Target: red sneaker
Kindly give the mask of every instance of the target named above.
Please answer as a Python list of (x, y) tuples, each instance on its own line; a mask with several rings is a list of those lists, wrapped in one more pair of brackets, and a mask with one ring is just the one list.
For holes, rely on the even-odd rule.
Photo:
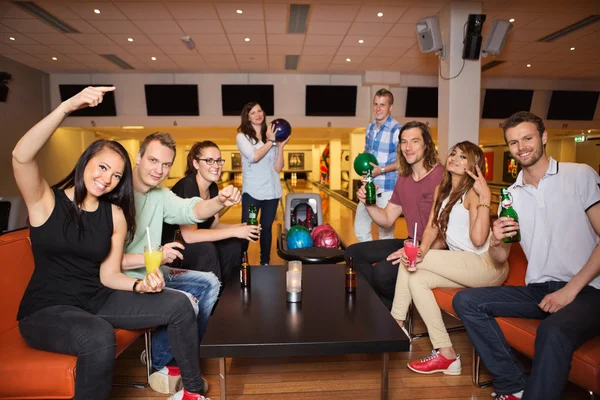
[(521, 398), (516, 396), (512, 394), (507, 394), (509, 395), (501, 395), (495, 398), (498, 400), (521, 400)]
[(182, 390), (176, 393), (169, 398), (169, 400), (210, 400), (209, 398), (203, 397), (205, 396), (199, 394), (191, 393), (184, 389), (182, 389)]
[(416, 361), (412, 361), (407, 364), (408, 368), (415, 372), (425, 374), (431, 374), (439, 372), (450, 375), (461, 375), (461, 363), (459, 354), (456, 359), (450, 360), (446, 358), (438, 351), (434, 349), (428, 357)]

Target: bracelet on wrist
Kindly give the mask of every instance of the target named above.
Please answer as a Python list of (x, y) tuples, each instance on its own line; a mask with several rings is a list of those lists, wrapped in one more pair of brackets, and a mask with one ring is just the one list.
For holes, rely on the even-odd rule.
[(478, 203), (476, 208), (485, 207), (489, 209), (491, 211), (492, 209), (490, 204), (482, 203)]
[(142, 283), (142, 279), (136, 279), (136, 280), (133, 285), (132, 290), (133, 292), (138, 293), (140, 293), (136, 291), (137, 284), (138, 285), (141, 281)]

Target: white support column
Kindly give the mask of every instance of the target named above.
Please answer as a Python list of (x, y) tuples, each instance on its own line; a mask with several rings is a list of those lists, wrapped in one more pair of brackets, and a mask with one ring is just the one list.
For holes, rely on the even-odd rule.
[[(443, 77), (439, 77), (438, 112), (438, 152), (443, 163), (446, 159), (448, 148), (458, 142), (467, 140), (479, 145), (480, 100), (481, 92), (481, 60), (463, 60), (462, 56), (464, 35), (469, 14), (479, 14), (483, 11), (481, 2), (457, 2), (448, 3), (440, 12), (440, 23), (445, 51), (445, 56), (441, 61), (441, 73)], [(484, 23), (490, 24), (491, 20)]]

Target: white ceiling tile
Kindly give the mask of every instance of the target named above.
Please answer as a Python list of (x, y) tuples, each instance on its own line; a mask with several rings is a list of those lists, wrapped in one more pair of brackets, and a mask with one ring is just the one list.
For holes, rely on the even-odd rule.
[(220, 33), (224, 33), (224, 31), (220, 21), (218, 20), (179, 20), (177, 21), (182, 30), (188, 35), (193, 34)]
[[(141, 34), (107, 34), (108, 37), (114, 42), (126, 48), (140, 44), (152, 44), (149, 38), (145, 35), (140, 33)], [(133, 43), (128, 41), (129, 37), (133, 39)]]
[(23, 45), (18, 45), (16, 44), (11, 47), (13, 47), (21, 52), (29, 54), (37, 55), (60, 54), (60, 52), (49, 47), (44, 45), (37, 44)]
[(305, 46), (339, 46), (343, 40), (343, 36), (331, 35), (306, 35)]
[(13, 46), (10, 46), (0, 43), (0, 54), (6, 55), (11, 54), (22, 54), (24, 53)]
[(153, 20), (172, 19), (172, 15), (161, 2), (115, 2), (116, 7), (128, 18), (132, 20)]
[(268, 58), (266, 54), (236, 54), (236, 58), (238, 62), (238, 63), (242, 64), (243, 63), (268, 63)]
[[(341, 46), (357, 46), (370, 48), (374, 47), (382, 40), (382, 36), (353, 36), (348, 35), (344, 39)], [(359, 39), (363, 41), (363, 43), (359, 43)]]
[(46, 24), (36, 19), (0, 19), (0, 23), (18, 32), (27, 34), (32, 33), (58, 33), (58, 31)]
[[(16, 44), (14, 45), (23, 44), (21, 45), (30, 44), (38, 44), (38, 42), (34, 40), (29, 37), (19, 33), (12, 33), (8, 34), (0, 34), (0, 42), (10, 45)], [(15, 38), (15, 40), (10, 40), (10, 36), (11, 37)]]
[(215, 8), (212, 2), (208, 3), (194, 2), (170, 2), (165, 2), (166, 7), (168, 8), (172, 15), (177, 20), (217, 20), (218, 18)]
[[(33, 34), (28, 34), (29, 37), (41, 43), (46, 44), (78, 44), (70, 38), (67, 35), (59, 33), (39, 33)], [(78, 36), (87, 35), (89, 34), (77, 34)]]
[(307, 55), (303, 55), (299, 58), (301, 63), (310, 64), (330, 64), (333, 59), (333, 54), (328, 54), (330, 55), (321, 55), (317, 56)]
[[(214, 4), (221, 19), (246, 20), (246, 19), (255, 20), (260, 20), (264, 19), (264, 15), (262, 3), (258, 2), (250, 3), (229, 3), (219, 2)], [(238, 9), (243, 10), (242, 15), (236, 12)]]
[(167, 44), (163, 45), (158, 45), (159, 48), (166, 54), (170, 56), (173, 55), (181, 55), (198, 54), (195, 49), (190, 50), (181, 42), (180, 44), (174, 45)]
[(200, 54), (196, 53), (192, 54), (184, 55), (171, 55), (169, 56), (171, 60), (172, 60), (176, 63), (187, 63), (185, 64), (194, 63), (204, 63), (204, 59), (203, 58)]
[(97, 20), (95, 21), (90, 21), (90, 23), (104, 34), (130, 34), (141, 33), (139, 29), (131, 22), (127, 20)]
[(232, 50), (230, 46), (228, 45), (219, 45), (217, 46), (204, 46), (198, 47), (198, 50), (203, 56), (208, 55), (230, 55), (232, 54)]
[[(58, 54), (54, 55), (50, 55), (40, 54), (36, 56), (42, 61), (50, 62), (52, 64), (57, 65), (61, 65), (65, 63), (74, 63), (75, 61), (73, 59), (63, 55)], [(53, 60), (53, 57), (56, 57), (56, 60)]]
[(92, 54), (91, 50), (83, 46), (78, 44), (72, 45), (66, 45), (57, 44), (48, 46), (62, 54), (69, 55)]
[(37, 64), (40, 61), (39, 58), (32, 55), (26, 54), (7, 54), (6, 57), (27, 65), (33, 64)]
[[(66, 4), (69, 8), (81, 17), (89, 21), (92, 21), (102, 19), (127, 19), (111, 2), (73, 2)], [(95, 9), (100, 10), (100, 14), (93, 13)]]
[(510, 39), (514, 41), (519, 41), (524, 42), (531, 41), (535, 41), (543, 37), (552, 32), (552, 29), (531, 29), (521, 28), (510, 32)]
[(81, 17), (70, 9), (63, 1), (56, 1), (46, 0), (44, 1), (35, 1), (36, 4), (56, 17), (62, 20), (75, 19), (80, 19)]
[(133, 23), (140, 29), (145, 33), (150, 33), (157, 34), (162, 33), (171, 34), (175, 33), (179, 34), (182, 33), (181, 29), (177, 23), (172, 19), (165, 19), (163, 20), (134, 20)]
[(398, 48), (380, 47), (376, 47), (370, 54), (370, 56), (385, 57), (399, 56), (407, 52), (408, 48)]
[(358, 5), (334, 5), (316, 4), (311, 6), (310, 21), (327, 21), (331, 22), (338, 21), (346, 21), (350, 22), (354, 20), (360, 8)]
[(441, 7), (433, 8), (412, 7), (407, 10), (397, 22), (404, 24), (416, 24), (417, 21), (427, 16), (433, 16), (437, 15)]
[(535, 19), (523, 27), (526, 29), (547, 29), (558, 30), (562, 29), (583, 19), (589, 15), (579, 14), (572, 14), (550, 15), (546, 14), (541, 16), (541, 18)]
[(386, 34), (392, 28), (393, 24), (387, 23), (374, 23), (356, 22), (352, 24), (348, 33), (350, 35), (367, 35), (382, 36)]
[(338, 48), (337, 46), (311, 46), (305, 45), (303, 49), (303, 55), (326, 56), (333, 56), (336, 52)]
[(7, 1), (2, 1), (0, 4), (0, 15), (4, 18), (8, 18), (12, 19), (16, 18), (19, 19), (34, 18), (32, 15), (22, 10), (13, 4), (12, 4)]
[(379, 41), (378, 47), (406, 48), (409, 48), (417, 44), (416, 36), (415, 38), (393, 37), (385, 37), (380, 43)]
[[(360, 64), (365, 58), (365, 56), (353, 55), (349, 55), (338, 52), (339, 53), (334, 56), (332, 63), (347, 64), (351, 64), (356, 67), (356, 64)], [(348, 59), (352, 60), (350, 62), (346, 61)]]
[(206, 62), (211, 64), (218, 63), (236, 63), (236, 61), (235, 57), (231, 54), (211, 54), (207, 55), (203, 55), (204, 58)]
[(397, 58), (395, 57), (368, 57), (363, 61), (362, 65), (370, 67), (387, 66), (391, 65), (395, 62)]
[(272, 20), (270, 21), (266, 21), (266, 32), (269, 34), (283, 34), (287, 33), (287, 25), (286, 21), (276, 21)]
[(388, 36), (397, 37), (416, 37), (416, 24), (405, 24), (401, 23), (399, 24), (395, 24), (391, 30), (389, 31)]
[[(0, 24), (0, 33), (14, 33), (15, 31), (15, 30), (6, 26), (2, 24)], [(2, 36), (1, 34), (0, 36)]]
[(308, 24), (308, 34), (313, 34), (344, 35), (348, 32), (351, 22), (335, 22), (317, 21), (313, 21)]
[(138, 56), (143, 55), (141, 56), (146, 55), (158, 57), (158, 56), (163, 54), (162, 52), (157, 46), (153, 45), (136, 45), (138, 46), (131, 47), (127, 49), (129, 53), (134, 54)]
[(362, 56), (367, 56), (372, 50), (372, 48), (368, 48), (355, 46), (341, 46), (338, 51), (337, 54), (342, 54), (348, 56), (353, 56), (357, 55)]
[[(394, 23), (407, 11), (408, 7), (401, 7), (379, 6), (363, 6), (356, 17), (356, 21), (364, 22), (387, 23)], [(377, 13), (383, 13), (383, 17), (378, 17)]]
[(232, 20), (223, 20), (223, 24), (226, 34), (265, 34), (265, 25), (264, 21), (254, 21), (244, 20), (240, 21)]
[(202, 35), (193, 37), (197, 47), (215, 46), (222, 45), (229, 45), (229, 42), (227, 36), (223, 34), (206, 34)]
[(167, 45), (180, 46), (185, 47), (181, 39), (181, 35), (173, 34), (147, 34), (146, 36), (154, 43), (158, 45)]
[(267, 38), (269, 45), (282, 45), (295, 46), (304, 44), (305, 39), (305, 35), (299, 34), (270, 34)]
[(120, 54), (128, 52), (122, 47), (115, 44), (111, 45), (105, 44), (93, 44), (91, 45), (87, 45), (85, 46), (97, 54)]
[(82, 19), (70, 19), (64, 21), (77, 30), (81, 33), (99, 33), (98, 29), (97, 29), (93, 26), (84, 20)]
[(269, 69), (272, 70), (284, 70), (285, 68), (285, 58), (283, 57), (278, 57), (274, 58), (269, 58)]
[(305, 73), (312, 72), (321, 73), (325, 72), (328, 66), (328, 64), (299, 64), (298, 67), (298, 71), (305, 72)]
[[(402, 54), (403, 57), (419, 59), (423, 60), (432, 59), (436, 60), (436, 56), (432, 53), (422, 53), (417, 45), (415, 45), (415, 46), (406, 51)], [(390, 54), (392, 51), (396, 51), (396, 49), (386, 48), (382, 48), (390, 50)], [(403, 49), (398, 50), (403, 52)]]
[(269, 45), (268, 48), (269, 55), (298, 55), (302, 53), (302, 50), (303, 46), (301, 45), (282, 46), (282, 45), (277, 46)]
[(267, 54), (267, 49), (265, 45), (261, 45), (257, 46), (251, 45), (246, 46), (242, 45), (238, 46), (234, 45), (232, 47), (234, 54), (238, 55), (239, 54), (249, 55), (260, 54)]
[(69, 37), (82, 44), (88, 45), (89, 44), (98, 45), (103, 44), (110, 45), (114, 43), (110, 38), (102, 34), (67, 34), (63, 36)]
[(540, 42), (533, 42), (526, 45), (519, 49), (519, 52), (530, 53), (545, 53), (550, 51), (557, 47), (556, 44), (552, 43)]
[(278, 20), (283, 21), (287, 20), (288, 14), (288, 4), (264, 4), (265, 11), (265, 15), (267, 20)]
[[(246, 35), (238, 34), (229, 34), (227, 36), (232, 46), (233, 45), (266, 45), (266, 39), (264, 34), (250, 34)], [(246, 42), (244, 38), (250, 38), (250, 41)]]

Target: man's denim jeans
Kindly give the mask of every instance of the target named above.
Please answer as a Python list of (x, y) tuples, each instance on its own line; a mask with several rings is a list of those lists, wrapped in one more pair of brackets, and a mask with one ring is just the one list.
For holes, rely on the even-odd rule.
[[(209, 318), (219, 293), (220, 283), (217, 277), (211, 272), (205, 272), (171, 268), (167, 266), (162, 266), (161, 269), (164, 275), (166, 288), (184, 292), (188, 297), (197, 315), (197, 321), (199, 338), (199, 342), (201, 342)], [(162, 326), (155, 331), (152, 336), (152, 362), (155, 369), (159, 370), (167, 365), (173, 358), (168, 340), (166, 327)]]

